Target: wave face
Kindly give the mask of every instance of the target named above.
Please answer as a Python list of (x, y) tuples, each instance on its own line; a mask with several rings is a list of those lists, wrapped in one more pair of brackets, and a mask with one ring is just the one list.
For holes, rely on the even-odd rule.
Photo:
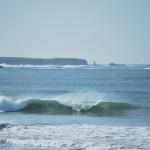
[(106, 102), (101, 102), (96, 105), (89, 107), (91, 108), (85, 109), (75, 110), (74, 107), (69, 106), (65, 105), (62, 104), (57, 101), (38, 100), (33, 99), (35, 100), (29, 100), (27, 106), (24, 108), (20, 110), (20, 111), (28, 113), (39, 113), (56, 114), (70, 114), (68, 115), (77, 114), (84, 114), (107, 115), (111, 115), (111, 113), (120, 111), (125, 110), (137, 108), (135, 106), (130, 104), (124, 103)]
[(67, 104), (62, 104), (62, 103), (56, 100), (47, 100), (35, 99), (17, 100), (15, 101), (5, 97), (1, 97), (0, 104), (0, 110), (4, 112), (14, 112), (18, 111), (26, 113), (48, 114), (77, 114), (95, 114), (100, 115), (104, 114), (105, 115), (109, 115), (114, 112), (119, 112), (125, 110), (133, 109), (137, 108), (137, 107), (131, 104), (126, 103), (114, 102), (99, 102), (88, 105), (90, 104), (87, 102), (76, 103), (72, 104), (71, 102), (65, 103)]

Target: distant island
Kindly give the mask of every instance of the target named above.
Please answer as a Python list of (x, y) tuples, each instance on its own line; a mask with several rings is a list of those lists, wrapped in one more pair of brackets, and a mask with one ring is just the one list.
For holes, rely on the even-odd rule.
[(17, 57), (0, 57), (0, 64), (6, 63), (4, 64), (18, 65), (23, 64), (23, 65), (27, 64), (36, 65), (88, 65), (88, 63), (85, 59), (71, 58), (33, 58)]
[(127, 66), (124, 64), (120, 64), (110, 63), (109, 66)]

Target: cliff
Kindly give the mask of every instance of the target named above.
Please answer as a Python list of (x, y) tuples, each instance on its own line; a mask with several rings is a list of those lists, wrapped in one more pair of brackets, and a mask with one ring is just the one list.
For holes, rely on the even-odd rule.
[(39, 65), (86, 65), (88, 64), (86, 60), (85, 59), (71, 58), (53, 58), (49, 59), (41, 58), (31, 58), (15, 57), (0, 57), (0, 64), (4, 63), (7, 64), (15, 65), (24, 64)]

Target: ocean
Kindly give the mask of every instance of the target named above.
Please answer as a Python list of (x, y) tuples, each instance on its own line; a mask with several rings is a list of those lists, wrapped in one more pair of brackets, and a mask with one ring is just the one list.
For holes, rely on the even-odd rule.
[(52, 65), (21, 65), (1, 64), (5, 67), (0, 69), (0, 149), (5, 150), (59, 150), (132, 150), (146, 150), (150, 149), (150, 67), (145, 65), (132, 65), (111, 67), (107, 65), (58, 66)]

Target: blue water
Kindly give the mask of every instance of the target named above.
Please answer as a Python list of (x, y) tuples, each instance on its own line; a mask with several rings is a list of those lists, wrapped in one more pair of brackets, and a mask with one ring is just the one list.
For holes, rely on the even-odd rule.
[(58, 150), (77, 149), (94, 150), (101, 149), (111, 150), (132, 149), (150, 149), (149, 143), (150, 141), (149, 134), (150, 136), (150, 68), (143, 65), (133, 65), (118, 67), (110, 67), (106, 65), (101, 65), (95, 66), (91, 65), (83, 66), (56, 66), (12, 65), (3, 64), (5, 67), (0, 69), (0, 149), (7, 150), (14, 150), (18, 149), (29, 150), (39, 150), (52, 149)]
[[(71, 124), (75, 123), (79, 124), (82, 123), (86, 124), (115, 125), (121, 125), (144, 126), (150, 125), (150, 121), (149, 117), (150, 113), (150, 69), (140, 65), (123, 67), (111, 67), (103, 65), (99, 66), (66, 66), (59, 68), (56, 66), (10, 66), (0, 69), (0, 111), (1, 109), (0, 117), (0, 122), (4, 122), (29, 125), (40, 124)], [(51, 105), (51, 101), (58, 102), (57, 106), (54, 109)], [(46, 101), (44, 104), (35, 105), (39, 101)], [(97, 105), (102, 102), (104, 102), (104, 107), (101, 103), (98, 108), (92, 107)], [(30, 104), (28, 103), (34, 99), (34, 104)], [(59, 106), (61, 104), (66, 107)], [(110, 104), (111, 101), (114, 104)], [(131, 105), (132, 107), (125, 105)]]

